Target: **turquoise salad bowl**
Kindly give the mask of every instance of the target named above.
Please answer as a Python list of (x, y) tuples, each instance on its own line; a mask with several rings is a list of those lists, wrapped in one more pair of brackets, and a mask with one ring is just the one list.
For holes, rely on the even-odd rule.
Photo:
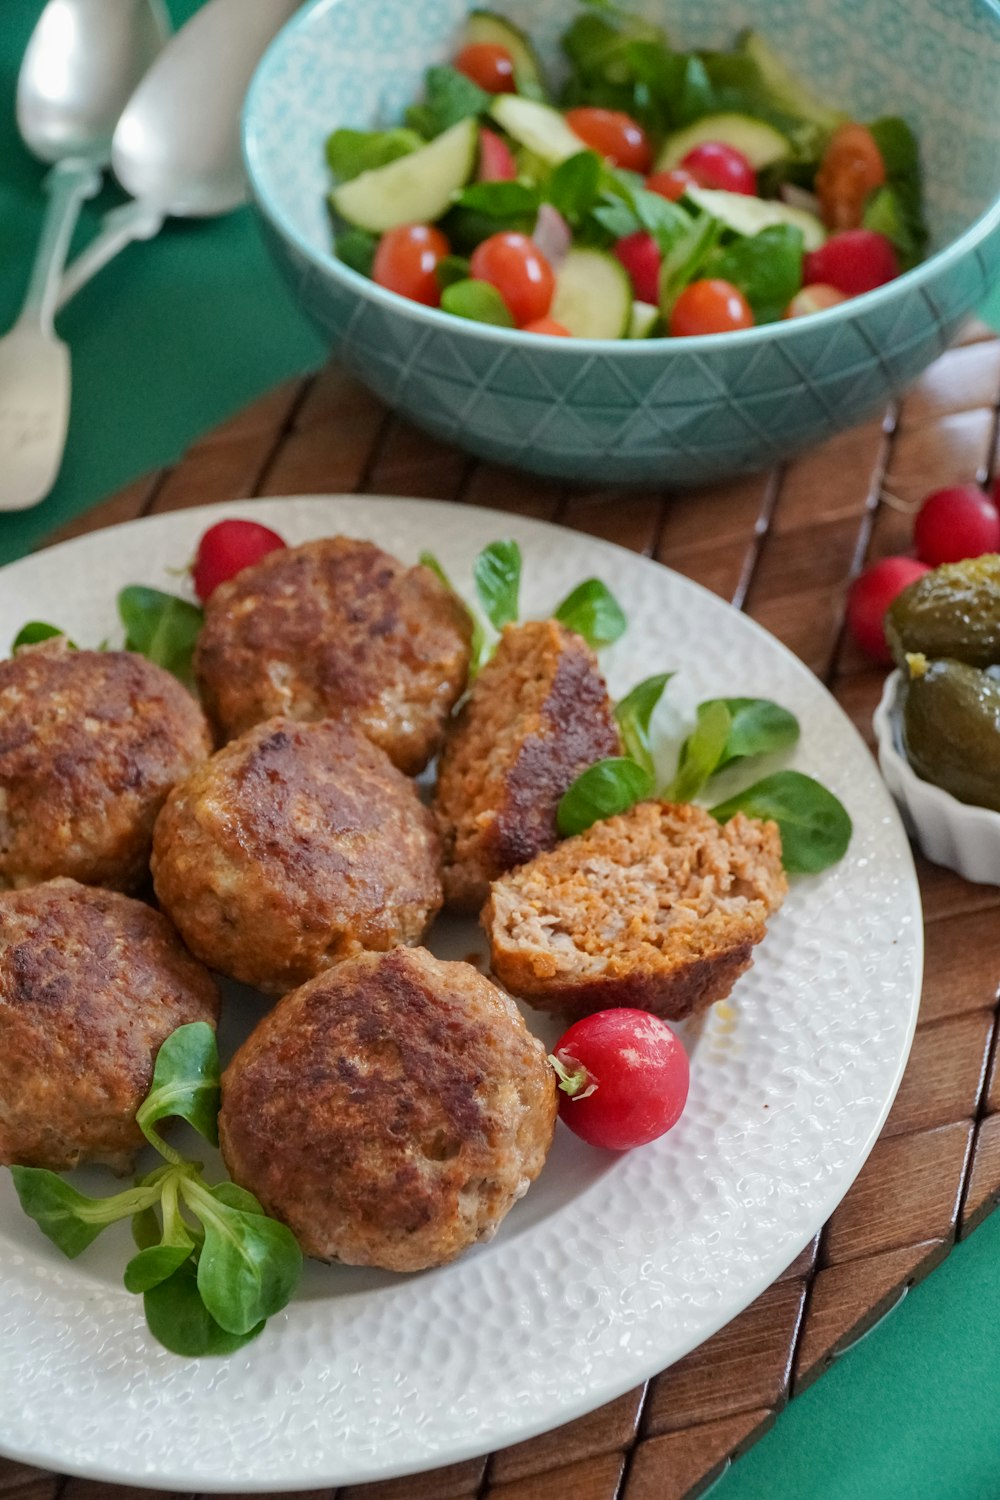
[[(1000, 266), (1000, 5), (990, 0), (623, 0), (624, 6), (656, 20), (683, 46), (729, 47), (742, 27), (754, 26), (822, 98), (862, 119), (900, 113), (914, 126), (921, 144), (932, 249), (927, 261), (887, 286), (816, 315), (730, 334), (673, 340), (602, 341), (534, 336), (456, 318), (395, 296), (347, 267), (332, 255), (324, 142), (334, 127), (375, 128), (396, 122), (420, 92), (425, 68), (452, 57), (468, 6), (463, 0), (311, 0), (279, 34), (262, 61), (246, 99), (244, 154), (267, 240), (305, 312), (328, 336), (340, 360), (391, 406), (434, 435), (485, 458), (543, 474), (598, 483), (689, 485), (766, 467), (874, 413), (940, 353), (992, 284)], [(503, 0), (495, 5), (531, 35), (548, 65), (556, 65), (558, 36), (579, 8), (574, 0)]]

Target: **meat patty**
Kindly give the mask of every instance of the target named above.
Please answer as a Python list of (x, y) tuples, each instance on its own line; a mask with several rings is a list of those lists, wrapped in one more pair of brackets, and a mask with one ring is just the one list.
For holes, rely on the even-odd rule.
[(154, 823), (170, 788), (211, 752), (211, 737), (207, 721), (193, 698), (172, 675), (138, 655), (127, 652), (74, 651), (63, 640), (24, 650), (0, 664), (0, 888), (20, 888), (60, 876), (123, 890), (133, 890), (146, 877)]
[(466, 910), (479, 910), (492, 880), (557, 843), (556, 813), (561, 797), (580, 772), (598, 760), (620, 753), (620, 742), (612, 705), (594, 653), (582, 638), (553, 619), (506, 627), (494, 656), (483, 669), (447, 735), (440, 762), (434, 805), (444, 848), (444, 888), (447, 901)]
[(222, 1154), (233, 1180), (256, 1195), (268, 1213), (288, 1223), (308, 1256), (405, 1272), (448, 1263), (477, 1241), (488, 1239), (541, 1170), (551, 1143), (556, 1111), (555, 1084), (542, 1044), (529, 1033), (513, 1002), (470, 964), (440, 961), (421, 948), (359, 956), (287, 995), (256, 1029), (225, 1071), (219, 1122)]
[(89, 1162), (106, 1164), (121, 1174), (128, 1171), (145, 1141), (133, 1117), (149, 1090), (157, 1049), (177, 1027), (200, 1020), (215, 1025), (220, 1004), (216, 985), (206, 970), (186, 951), (166, 918), (141, 902), (117, 893), (59, 879), (24, 890), (0, 893), (0, 1162), (64, 1171)]
[(204, 702), (224, 737), (231, 738), (276, 714), (307, 722), (347, 714), (406, 774), (417, 775), (437, 751), (449, 715), (467, 680), (472, 626), (468, 611), (426, 566), (407, 567), (370, 542), (335, 537), (275, 551), (215, 590), (208, 602), (194, 662)]
[(510, 990), (537, 1008), (578, 1016), (617, 1006), (641, 1007), (667, 1019), (679, 1019), (725, 997), (752, 961), (753, 947), (765, 937), (767, 918), (779, 907), (787, 891), (777, 825), (737, 815), (722, 827), (704, 810), (694, 806), (647, 802), (596, 824), (494, 883), (482, 917), (491, 945), (493, 971)]
[(322, 970), (361, 951), (419, 942), (442, 903), (439, 844), (430, 812), (422, 804), (414, 784), (394, 767), (387, 756), (346, 719), (304, 724), (278, 718), (258, 726), (217, 753), (171, 794), (156, 824), (152, 865), (156, 894), (194, 954), (224, 974), (275, 994), (285, 993)]

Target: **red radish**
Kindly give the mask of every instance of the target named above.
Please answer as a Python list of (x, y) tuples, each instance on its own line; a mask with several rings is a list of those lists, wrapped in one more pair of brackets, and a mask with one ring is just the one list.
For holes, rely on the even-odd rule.
[(647, 178), (645, 184), (646, 189), (666, 198), (671, 201), (678, 201), (690, 187), (696, 185), (696, 181), (690, 172), (680, 168), (654, 172)]
[(784, 315), (786, 319), (795, 318), (824, 310), (848, 300), (844, 293), (829, 285), (821, 283), (806, 285), (792, 298)]
[(195, 593), (201, 602), (205, 603), (217, 587), (273, 551), (285, 548), (286, 543), (276, 532), (256, 522), (238, 519), (227, 519), (214, 524), (201, 537), (192, 567), (192, 574)]
[(568, 338), (572, 336), (569, 329), (555, 319), (548, 317), (544, 317), (523, 325), (522, 331), (536, 334)]
[(543, 203), (539, 208), (534, 228), (531, 236), (539, 250), (554, 270), (558, 270), (572, 246), (572, 230), (565, 218), (551, 204)]
[(619, 239), (613, 247), (614, 253), (629, 274), (636, 298), (647, 303), (657, 304), (659, 299), (659, 278), (662, 260), (661, 252), (652, 235), (645, 231), (640, 230)]
[(756, 173), (750, 160), (738, 149), (720, 142), (706, 142), (695, 147), (685, 155), (680, 164), (680, 168), (691, 174), (700, 186), (710, 189), (719, 189), (751, 196), (757, 195), (757, 184)]
[(479, 181), (487, 182), (513, 180), (517, 178), (517, 164), (510, 148), (501, 136), (484, 126), (479, 127), (479, 160), (477, 176)]
[(968, 484), (940, 489), (932, 493), (924, 500), (914, 523), (914, 540), (919, 559), (932, 566), (955, 562), (1000, 550), (1000, 517), (995, 506), (977, 485)]
[(892, 659), (885, 635), (884, 622), (886, 612), (896, 597), (910, 584), (930, 570), (926, 564), (910, 557), (892, 556), (881, 560), (863, 571), (852, 585), (847, 600), (847, 623), (857, 643), (870, 658), (878, 663), (889, 664)]
[(594, 1013), (574, 1023), (559, 1040), (550, 1059), (560, 1079), (559, 1115), (569, 1128), (588, 1143), (609, 1150), (625, 1151), (658, 1138), (675, 1125), (685, 1107), (689, 1086), (689, 1063), (683, 1045), (669, 1026), (653, 1014), (638, 1009), (622, 1008)]
[(847, 296), (860, 295), (889, 282), (899, 276), (899, 265), (894, 247), (887, 237), (875, 231), (864, 229), (852, 229), (833, 235), (819, 248), (804, 257), (803, 279), (805, 284), (823, 283), (832, 286)]

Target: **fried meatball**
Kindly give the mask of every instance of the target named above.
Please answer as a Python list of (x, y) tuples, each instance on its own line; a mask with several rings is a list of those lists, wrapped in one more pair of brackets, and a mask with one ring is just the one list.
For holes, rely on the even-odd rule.
[(133, 1117), (150, 1088), (156, 1052), (178, 1026), (199, 1021), (216, 1024), (219, 1006), (218, 990), (210, 974), (186, 951), (166, 918), (141, 902), (117, 893), (59, 879), (24, 890), (0, 892), (0, 1162), (63, 1171), (93, 1161), (127, 1173), (145, 1141)]
[(485, 666), (447, 736), (440, 761), (434, 805), (444, 848), (444, 890), (448, 902), (472, 912), (483, 906), (491, 880), (557, 843), (556, 813), (560, 799), (579, 773), (598, 760), (620, 753), (620, 741), (609, 696), (594, 653), (580, 636), (551, 619), (506, 627), (492, 660)]
[(420, 948), (359, 956), (286, 996), (239, 1050), (224, 1075), (219, 1123), (222, 1154), (233, 1180), (257, 1196), (268, 1213), (288, 1223), (308, 1256), (405, 1272), (445, 1264), (491, 1234), (541, 1170), (551, 1144), (556, 1110), (554, 1078), (541, 1043), (528, 1032), (512, 1000), (468, 963), (441, 962)]
[(154, 823), (170, 788), (211, 752), (210, 727), (193, 698), (171, 674), (134, 653), (75, 651), (62, 640), (21, 651), (0, 664), (0, 889), (21, 888), (59, 876), (122, 890), (134, 889), (146, 878)]
[(305, 724), (278, 718), (258, 726), (217, 753), (171, 794), (156, 825), (152, 865), (156, 895), (194, 953), (223, 974), (280, 995), (326, 968), (360, 952), (419, 942), (441, 904), (440, 851), (432, 817), (411, 781), (347, 719)]
[(273, 552), (212, 592), (194, 660), (203, 700), (225, 739), (276, 715), (308, 722), (345, 714), (407, 774), (418, 774), (437, 751), (449, 714), (467, 682), (472, 622), (462, 603), (426, 566), (408, 568), (370, 542), (335, 537)]
[(667, 1019), (680, 1019), (725, 997), (752, 961), (753, 949), (765, 936), (767, 918), (780, 906), (787, 891), (778, 826), (738, 814), (723, 826), (700, 807), (649, 801), (600, 822), (494, 883), (483, 916), (496, 975), (511, 991), (536, 1007), (576, 1017), (619, 1005), (645, 1009)]

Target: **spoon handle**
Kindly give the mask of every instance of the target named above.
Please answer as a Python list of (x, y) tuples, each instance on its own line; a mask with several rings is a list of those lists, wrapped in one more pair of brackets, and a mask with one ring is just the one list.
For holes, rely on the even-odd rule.
[(131, 242), (150, 238), (158, 232), (164, 221), (164, 214), (136, 199), (106, 213), (96, 236), (66, 268), (57, 292), (56, 307), (60, 309), (99, 271), (114, 257)]
[(57, 304), (60, 279), (82, 202), (98, 193), (101, 183), (101, 173), (90, 161), (77, 158), (68, 158), (56, 164), (44, 181), (49, 200), (28, 288), (19, 323), (33, 323), (49, 334)]

